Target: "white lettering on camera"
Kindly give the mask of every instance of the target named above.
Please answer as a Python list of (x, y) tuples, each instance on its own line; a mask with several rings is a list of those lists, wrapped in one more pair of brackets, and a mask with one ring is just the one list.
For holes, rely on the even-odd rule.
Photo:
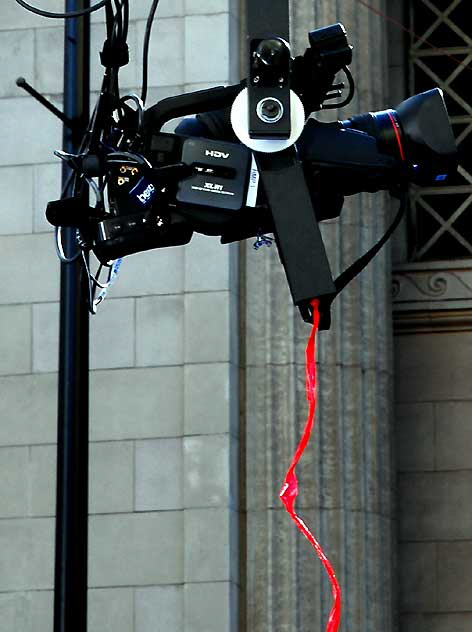
[(206, 149), (205, 152), (205, 156), (210, 156), (216, 158), (221, 158), (225, 159), (229, 158), (230, 154), (228, 153), (221, 152), (216, 150), (210, 150)]
[(149, 184), (146, 189), (142, 193), (137, 196), (138, 199), (143, 205), (147, 203), (152, 196), (155, 191), (155, 187), (151, 184)]
[(221, 185), (213, 183), (205, 182), (205, 188), (208, 189), (219, 191), (223, 190), (223, 185)]

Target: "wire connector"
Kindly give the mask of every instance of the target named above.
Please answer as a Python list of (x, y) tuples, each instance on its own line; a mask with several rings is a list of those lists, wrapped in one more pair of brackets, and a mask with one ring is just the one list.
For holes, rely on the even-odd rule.
[(103, 49), (100, 53), (101, 64), (106, 68), (119, 68), (129, 64), (129, 49), (127, 43), (112, 43), (108, 38), (104, 43)]

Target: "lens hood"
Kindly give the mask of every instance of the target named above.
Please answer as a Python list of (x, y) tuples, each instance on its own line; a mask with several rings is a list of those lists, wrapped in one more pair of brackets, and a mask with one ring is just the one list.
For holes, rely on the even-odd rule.
[(423, 156), (426, 151), (431, 158), (431, 154), (436, 154), (442, 158), (454, 157), (457, 150), (442, 90), (436, 88), (411, 97), (401, 103), (396, 109), (397, 115), (403, 130), (404, 140), (408, 144), (410, 156), (413, 160), (417, 154)]

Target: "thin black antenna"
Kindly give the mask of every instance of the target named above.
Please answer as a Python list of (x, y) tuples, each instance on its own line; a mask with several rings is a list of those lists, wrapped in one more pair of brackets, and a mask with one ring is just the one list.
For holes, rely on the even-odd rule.
[(18, 77), (16, 81), (16, 85), (24, 90), (32, 96), (42, 105), (52, 113), (64, 123), (69, 129), (73, 129), (73, 121), (71, 120), (52, 103), (36, 90), (28, 83), (24, 77)]

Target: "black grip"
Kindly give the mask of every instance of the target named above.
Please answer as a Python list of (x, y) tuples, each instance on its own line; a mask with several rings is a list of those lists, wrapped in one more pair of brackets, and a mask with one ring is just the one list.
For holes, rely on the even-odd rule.
[(144, 130), (151, 128), (153, 132), (158, 132), (166, 122), (174, 118), (230, 107), (243, 87), (243, 83), (226, 87), (221, 86), (180, 95), (175, 96), (164, 99), (145, 111), (144, 116), (144, 122), (143, 126)]

